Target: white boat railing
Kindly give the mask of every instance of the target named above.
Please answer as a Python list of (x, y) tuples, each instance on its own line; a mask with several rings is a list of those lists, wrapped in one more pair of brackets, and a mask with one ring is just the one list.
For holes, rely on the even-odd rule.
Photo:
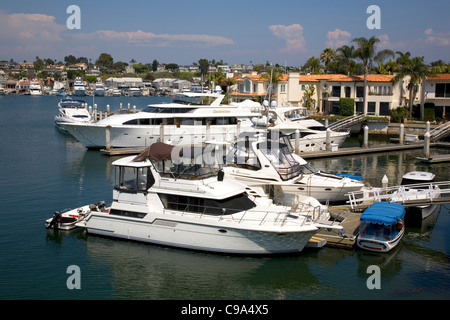
[[(284, 226), (287, 222), (287, 218), (293, 218), (293, 221), (299, 221), (300, 226), (308, 225), (314, 222), (314, 216), (318, 216), (316, 211), (321, 209), (319, 208), (311, 208), (313, 213), (307, 212), (288, 210), (280, 212), (267, 210), (268, 211), (251, 210), (253, 209), (239, 211), (239, 209), (229, 208), (227, 213), (227, 209), (223, 208), (191, 204), (184, 204), (167, 202), (167, 204), (187, 206), (182, 210), (183, 211), (169, 208), (164, 208), (162, 213), (169, 214), (179, 214), (182, 216), (186, 216), (186, 215), (200, 219), (204, 218), (222, 220), (228, 219), (239, 224), (246, 223), (261, 225), (268, 223), (279, 226)], [(209, 210), (215, 211), (222, 210), (221, 214), (206, 212)], [(198, 211), (194, 211), (192, 207), (196, 207)], [(204, 209), (199, 211), (198, 208)], [(233, 213), (229, 213), (232, 209)]]
[(360, 191), (351, 192), (348, 194), (349, 200), (348, 202), (353, 210), (355, 209), (368, 206), (374, 202), (384, 201), (401, 203), (405, 205), (411, 204), (418, 205), (423, 205), (430, 204), (437, 199), (445, 196), (450, 197), (450, 181), (445, 181), (443, 182), (425, 183), (396, 186), (381, 188), (366, 188)]

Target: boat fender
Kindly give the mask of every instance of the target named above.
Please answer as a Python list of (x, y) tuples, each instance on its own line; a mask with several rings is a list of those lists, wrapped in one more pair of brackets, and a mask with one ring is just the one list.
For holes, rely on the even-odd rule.
[(224, 172), (222, 169), (218, 171), (218, 181), (223, 181), (224, 179)]

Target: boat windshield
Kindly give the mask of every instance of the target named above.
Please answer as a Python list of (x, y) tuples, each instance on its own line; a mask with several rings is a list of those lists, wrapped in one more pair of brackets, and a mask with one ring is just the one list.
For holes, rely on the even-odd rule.
[(302, 120), (307, 118), (308, 116), (306, 108), (301, 108), (293, 110), (287, 111), (284, 114), (286, 118), (292, 121), (297, 121)]
[(217, 176), (220, 168), (222, 154), (221, 150), (217, 150), (212, 146), (205, 147), (183, 147), (180, 157), (175, 159), (166, 159), (158, 161), (152, 160), (153, 165), (157, 172), (163, 177), (168, 177), (176, 179), (184, 179), (193, 180), (204, 179), (213, 176)]
[(293, 178), (297, 176), (301, 173), (301, 168), (300, 164), (296, 161), (291, 152), (286, 144), (280, 144), (278, 143), (274, 145), (270, 142), (263, 142), (259, 144), (259, 148), (264, 155), (272, 164), (279, 174), (283, 180), (287, 180)]
[(116, 168), (115, 185), (115, 189), (123, 192), (134, 193), (141, 192), (145, 192), (154, 184), (154, 179), (148, 167), (144, 167), (140, 168), (132, 167), (120, 166)]
[(390, 240), (394, 239), (402, 228), (402, 222), (398, 222), (397, 224), (393, 225), (387, 225), (375, 223), (371, 223), (363, 222), (361, 226), (361, 236), (377, 238), (381, 240)]

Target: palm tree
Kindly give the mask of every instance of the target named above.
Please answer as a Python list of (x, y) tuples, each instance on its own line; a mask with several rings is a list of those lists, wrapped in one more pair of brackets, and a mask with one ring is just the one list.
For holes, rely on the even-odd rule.
[[(410, 78), (407, 88), (409, 91), (409, 111), (411, 117), (412, 111), (414, 100), (418, 90), (418, 85), (422, 83), (422, 82), (425, 77), (433, 74), (433, 71), (430, 70), (429, 66), (424, 63), (424, 57), (415, 57), (410, 59), (403, 54), (401, 62), (401, 65), (398, 73), (394, 76), (393, 81), (395, 83), (401, 81), (404, 77), (409, 76)], [(423, 119), (423, 105), (421, 105), (421, 119)]]
[(325, 49), (324, 49), (320, 56), (320, 61), (324, 63), (325, 67), (325, 73), (327, 73), (329, 64), (335, 59), (337, 55), (336, 51), (331, 48), (327, 48)]
[(366, 97), (367, 91), (367, 76), (370, 68), (371, 68), (373, 60), (377, 57), (377, 59), (383, 59), (389, 56), (395, 57), (393, 51), (386, 49), (376, 53), (376, 45), (380, 40), (374, 36), (369, 39), (362, 37), (351, 40), (356, 43), (358, 47), (355, 51), (355, 57), (361, 59), (364, 69), (364, 93), (363, 98), (364, 110), (364, 114), (367, 114), (367, 101)]

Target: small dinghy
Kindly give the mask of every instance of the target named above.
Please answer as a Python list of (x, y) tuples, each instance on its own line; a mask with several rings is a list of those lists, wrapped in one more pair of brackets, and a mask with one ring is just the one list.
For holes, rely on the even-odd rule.
[(360, 248), (371, 251), (383, 252), (387, 252), (394, 248), (400, 241), (403, 236), (405, 228), (404, 223), (405, 210), (404, 206), (398, 203), (382, 202), (376, 202), (363, 212), (360, 218), (361, 223), (360, 234), (357, 239), (357, 244)]
[(62, 230), (71, 230), (75, 228), (77, 223), (85, 219), (88, 214), (93, 211), (102, 212), (107, 211), (106, 206), (104, 201), (99, 201), (94, 203), (77, 208), (65, 212), (55, 211), (53, 217), (45, 220), (46, 228), (52, 228)]

